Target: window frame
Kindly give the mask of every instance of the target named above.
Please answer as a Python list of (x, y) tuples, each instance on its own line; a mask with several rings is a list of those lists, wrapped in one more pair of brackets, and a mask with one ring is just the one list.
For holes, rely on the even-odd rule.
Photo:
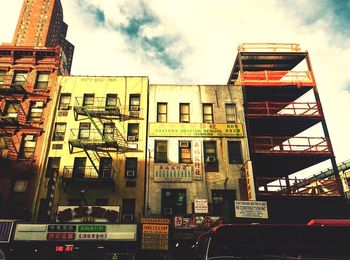
[[(168, 146), (168, 141), (164, 140), (155, 140), (154, 151), (154, 162), (157, 163), (167, 163), (168, 161), (168, 157), (167, 159), (168, 153), (167, 154)], [(158, 145), (159, 146), (166, 144), (165, 145), (166, 151), (158, 151), (159, 149)], [(160, 156), (161, 155), (163, 156)], [(166, 158), (163, 158), (164, 157)]]
[(95, 94), (93, 93), (85, 93), (83, 96), (83, 102), (82, 106), (89, 107), (93, 107), (94, 105), (95, 98)]
[[(57, 109), (62, 110), (69, 110), (69, 106), (71, 101), (71, 94), (69, 93), (61, 93), (60, 98), (59, 108)], [(64, 102), (62, 101), (66, 101), (67, 98), (70, 101), (68, 102)]]
[[(53, 141), (64, 141), (66, 129), (67, 127), (67, 123), (65, 122), (56, 122), (55, 125), (54, 132)], [(58, 128), (62, 127), (62, 129), (64, 125), (64, 131)]]
[[(34, 90), (40, 91), (44, 91), (47, 90), (49, 84), (50, 72), (45, 71), (41, 71), (37, 73), (36, 82), (35, 80)], [(47, 76), (47, 80), (40, 80), (41, 76)]]
[[(137, 157), (126, 157), (125, 164), (125, 178), (137, 178), (138, 159)], [(132, 177), (127, 175), (128, 170), (129, 171), (133, 171), (135, 172), (135, 176)]]
[[(190, 103), (180, 103), (179, 106), (179, 122), (182, 123), (190, 123)], [(187, 113), (183, 113), (183, 112), (182, 108), (186, 108), (186, 107), (188, 108), (188, 112)], [(185, 120), (182, 118), (186, 116), (188, 116), (188, 120)]]
[(140, 109), (140, 104), (141, 98), (140, 100), (141, 95), (139, 94), (130, 94), (129, 99), (129, 111), (139, 111)]
[[(208, 172), (217, 172), (219, 171), (218, 162), (217, 145), (217, 141), (214, 141), (211, 140), (207, 141), (203, 141), (203, 151), (205, 167), (205, 171)], [(212, 149), (213, 147), (214, 151), (215, 152), (208, 152), (208, 149)], [(214, 157), (213, 161), (210, 161), (208, 158), (210, 157)]]
[[(225, 108), (226, 122), (229, 123), (237, 123), (237, 112), (235, 103), (227, 103), (225, 104)], [(231, 108), (228, 108), (232, 106), (233, 113), (228, 113)], [(229, 120), (229, 117), (233, 117), (233, 120)]]
[[(203, 123), (207, 123), (211, 124), (214, 123), (213, 106), (213, 104), (211, 103), (203, 103), (202, 106), (203, 119)], [(210, 113), (206, 113), (206, 108), (210, 108)], [(211, 118), (211, 120), (207, 120), (206, 117), (207, 117), (210, 116)]]
[[(179, 159), (178, 158), (180, 164), (181, 163), (188, 164), (192, 163), (192, 154), (191, 145), (191, 141), (183, 140), (179, 140), (178, 143)], [(189, 154), (189, 158), (183, 157), (183, 153), (182, 152), (187, 150), (187, 154)], [(188, 143), (188, 147), (182, 147), (180, 144), (184, 142), (186, 142)]]
[[(36, 122), (41, 121), (43, 112), (43, 106), (41, 107), (36, 107), (36, 103), (39, 101), (31, 101), (30, 103), (30, 107), (28, 115), (28, 120), (31, 121)], [(40, 113), (40, 117), (38, 116), (33, 117), (33, 112), (34, 114), (38, 114)], [(34, 110), (37, 110), (42, 112), (35, 112), (34, 112)]]
[[(35, 150), (38, 136), (34, 134), (23, 134), (22, 139), (21, 147), (19, 155), (20, 158), (25, 159), (34, 159), (35, 155)], [(32, 140), (25, 140), (27, 136), (33, 136)], [(34, 143), (34, 146), (28, 146), (28, 144), (32, 144), (30, 143)], [(27, 154), (28, 152), (29, 156), (25, 154)]]
[[(229, 164), (242, 164), (243, 162), (242, 150), (242, 146), (241, 141), (227, 141), (227, 146), (228, 158)], [(235, 146), (237, 147), (234, 147)], [(238, 157), (235, 157), (236, 156)]]
[[(165, 123), (169, 120), (167, 120), (168, 103), (164, 102), (157, 102), (157, 122), (161, 123)], [(163, 106), (164, 109), (165, 107), (165, 112), (161, 111)], [(165, 116), (165, 119), (161, 118), (164, 116)]]
[[(139, 141), (139, 123), (128, 123), (127, 138), (128, 141)], [(133, 137), (131, 138), (128, 137)]]

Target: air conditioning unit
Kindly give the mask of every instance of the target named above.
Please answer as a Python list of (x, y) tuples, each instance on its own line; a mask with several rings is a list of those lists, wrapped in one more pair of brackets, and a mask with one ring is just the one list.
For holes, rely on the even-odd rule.
[(187, 141), (180, 141), (179, 146), (183, 148), (188, 148), (189, 146), (189, 142)]
[(130, 106), (130, 111), (139, 111), (139, 106)]
[(132, 214), (123, 214), (122, 216), (122, 220), (128, 222), (132, 222), (134, 218), (134, 215)]
[(138, 118), (139, 116), (139, 112), (137, 111), (130, 111), (130, 117), (133, 117)]
[(34, 107), (38, 108), (42, 108), (44, 106), (44, 102), (41, 101), (37, 101), (37, 103), (36, 101)]
[(136, 171), (134, 170), (127, 170), (126, 172), (126, 176), (129, 177), (135, 177), (136, 175)]
[(205, 162), (212, 162), (210, 163), (216, 162), (216, 160), (215, 156), (208, 156), (205, 158)]
[(136, 136), (128, 136), (128, 141), (135, 141), (136, 140)]
[(171, 215), (172, 213), (172, 208), (164, 208), (163, 211), (163, 213), (167, 215)]
[(62, 103), (61, 105), (60, 103), (60, 108), (58, 109), (64, 110), (68, 110), (69, 108), (69, 104), (67, 103)]

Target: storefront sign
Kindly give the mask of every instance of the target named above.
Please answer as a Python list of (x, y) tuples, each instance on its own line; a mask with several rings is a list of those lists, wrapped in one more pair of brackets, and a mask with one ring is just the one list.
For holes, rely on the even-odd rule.
[(77, 207), (71, 206), (58, 206), (57, 222), (117, 222), (118, 220), (120, 208), (119, 206), (81, 206)]
[(104, 225), (79, 225), (78, 227), (78, 231), (81, 232), (106, 232), (106, 226)]
[(208, 203), (206, 199), (194, 199), (194, 212), (197, 213), (206, 213), (207, 215), (208, 211)]
[(209, 229), (209, 228), (223, 224), (223, 218), (218, 216), (195, 216), (189, 217), (175, 216), (174, 219), (174, 228), (177, 229)]
[(72, 245), (57, 245), (55, 248), (55, 252), (72, 252), (74, 248), (74, 246)]
[(154, 169), (155, 167), (154, 174), (154, 182), (192, 182), (192, 166), (188, 165), (184, 165), (164, 164), (155, 164)]
[(203, 180), (203, 175), (202, 160), (201, 162), (202, 155), (201, 142), (196, 140), (194, 141), (193, 142), (193, 155), (194, 173), (194, 180)]
[(105, 240), (107, 237), (106, 233), (79, 233), (77, 237), (76, 236), (76, 240)]
[(237, 201), (236, 199), (235, 204), (235, 211), (236, 217), (243, 218), (257, 218), (268, 219), (268, 215), (267, 202), (265, 201)]
[(56, 241), (70, 241), (75, 239), (75, 233), (71, 233), (57, 232), (49, 232), (51, 233), (47, 233), (47, 235), (46, 239), (51, 241), (55, 240)]
[(247, 191), (248, 199), (249, 200), (255, 201), (256, 200), (256, 196), (255, 189), (253, 172), (252, 167), (252, 163), (249, 159), (248, 161), (246, 161), (243, 167), (244, 167), (244, 170), (245, 174)]
[(155, 224), (170, 224), (170, 219), (164, 218), (141, 218), (141, 223), (144, 224), (142, 223)]
[(142, 249), (151, 250), (168, 250), (169, 225), (157, 224), (142, 224)]
[(62, 224), (64, 225), (48, 225), (48, 232), (75, 232), (76, 230), (76, 226), (74, 225), (66, 225)]
[(242, 124), (215, 124), (193, 123), (188, 123), (184, 124), (178, 123), (149, 123), (149, 136), (171, 136), (194, 137), (243, 137), (243, 131)]

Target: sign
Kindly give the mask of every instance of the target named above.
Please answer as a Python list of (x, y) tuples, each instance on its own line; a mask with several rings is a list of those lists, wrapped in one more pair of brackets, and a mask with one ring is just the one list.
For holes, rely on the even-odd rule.
[(76, 238), (76, 240), (105, 240), (107, 238), (107, 234), (105, 233), (79, 233)]
[(267, 202), (265, 201), (237, 201), (236, 199), (235, 204), (235, 211), (236, 217), (241, 218), (257, 218), (268, 219), (268, 215)]
[(142, 223), (157, 224), (170, 224), (170, 219), (164, 218), (141, 218), (141, 223), (144, 224)]
[(48, 232), (75, 232), (76, 230), (76, 226), (74, 225), (48, 225)]
[(47, 233), (47, 235), (46, 239), (50, 241), (70, 241), (75, 239), (75, 233), (56, 232), (49, 232), (51, 233)]
[(55, 248), (55, 252), (72, 252), (74, 248), (74, 246), (72, 245), (57, 245)]
[(243, 167), (244, 167), (244, 170), (245, 174), (247, 191), (248, 199), (249, 200), (255, 201), (256, 199), (255, 189), (253, 173), (252, 167), (252, 163), (249, 159), (248, 161), (246, 161)]
[(168, 241), (169, 229), (169, 225), (157, 224), (142, 224), (142, 249), (155, 250), (168, 250)]
[(78, 231), (81, 232), (106, 232), (106, 226), (104, 225), (79, 225), (78, 227)]
[(192, 167), (191, 165), (167, 164), (155, 164), (154, 167), (154, 182), (192, 182)]
[(193, 123), (185, 123), (187, 124), (179, 123), (149, 123), (149, 136), (153, 136), (182, 137), (243, 137), (243, 129), (242, 124), (215, 124)]
[(194, 212), (197, 213), (206, 213), (207, 215), (208, 211), (208, 203), (206, 199), (194, 199)]
[(202, 155), (201, 142), (196, 140), (193, 141), (193, 155), (194, 175), (193, 179), (196, 180), (203, 180), (203, 175), (202, 160), (201, 162)]
[(81, 206), (77, 207), (71, 206), (58, 206), (57, 222), (110, 222), (114, 223), (118, 221), (119, 214), (120, 210), (120, 206)]
[(174, 228), (177, 229), (207, 229), (223, 224), (223, 218), (218, 216), (195, 216), (189, 217), (175, 216), (174, 219)]

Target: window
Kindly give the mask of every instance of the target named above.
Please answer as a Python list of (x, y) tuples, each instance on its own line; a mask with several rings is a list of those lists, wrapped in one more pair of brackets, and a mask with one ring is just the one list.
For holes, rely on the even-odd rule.
[(22, 144), (20, 152), (20, 154), (19, 154), (21, 158), (29, 159), (33, 159), (34, 158), (34, 154), (37, 138), (37, 136), (32, 134), (24, 134), (22, 140)]
[(13, 185), (12, 196), (11, 201), (12, 205), (18, 206), (23, 205), (25, 201), (25, 197), (28, 186), (28, 180), (21, 179), (19, 180), (15, 180)]
[(125, 169), (125, 178), (136, 178), (137, 176), (137, 157), (128, 157), (126, 158)]
[(191, 142), (189, 141), (179, 141), (179, 163), (191, 163)]
[(83, 106), (93, 106), (94, 104), (94, 94), (84, 94), (83, 101)]
[(103, 135), (106, 141), (113, 141), (114, 139), (114, 131), (115, 127), (114, 123), (104, 123), (103, 126)]
[(117, 94), (107, 94), (106, 99), (106, 110), (115, 109), (117, 109)]
[(90, 137), (90, 123), (80, 123), (79, 128), (78, 139), (89, 139)]
[(100, 160), (99, 172), (99, 176), (103, 178), (110, 178), (112, 174), (112, 158), (110, 157), (101, 157)]
[(63, 141), (64, 139), (66, 128), (66, 123), (55, 123), (55, 129), (54, 134), (53, 141)]
[(28, 120), (32, 121), (36, 121), (36, 122), (41, 120), (43, 109), (43, 102), (35, 101), (37, 102), (31, 102), (30, 104), (30, 108), (28, 116)]
[(131, 94), (130, 97), (129, 107), (129, 111), (139, 111), (140, 109), (140, 95), (138, 94)]
[(129, 123), (128, 126), (128, 136), (127, 140), (130, 141), (138, 141), (139, 129), (139, 124)]
[(46, 90), (48, 86), (49, 78), (50, 74), (47, 72), (38, 72), (35, 86), (34, 87), (35, 90)]
[(167, 161), (167, 141), (155, 141), (155, 155), (154, 159), (156, 163), (166, 163)]
[(218, 171), (218, 166), (216, 148), (216, 141), (204, 141), (204, 157), (205, 167), (205, 171), (209, 171), (216, 172)]
[(123, 199), (122, 204), (122, 221), (125, 222), (132, 222), (134, 221), (135, 205), (135, 199)]
[(17, 118), (19, 110), (20, 104), (18, 101), (8, 101), (7, 103), (6, 101), (5, 113), (4, 111), (4, 116), (13, 118)]
[(237, 117), (236, 108), (235, 104), (225, 104), (226, 118), (226, 122), (229, 123), (236, 123), (237, 121)]
[(65, 93), (61, 94), (61, 95), (59, 107), (60, 110), (68, 110), (69, 108), (69, 106), (71, 98), (71, 94), (67, 93)]
[(72, 177), (75, 179), (83, 179), (85, 177), (86, 163), (86, 157), (75, 157), (74, 160), (73, 170)]
[(185, 189), (162, 189), (161, 198), (161, 202), (162, 214), (165, 215), (182, 214), (186, 214), (187, 212), (186, 191)]
[(157, 103), (157, 122), (167, 122), (167, 103)]
[(243, 162), (241, 148), (241, 142), (239, 141), (228, 141), (228, 147), (229, 163), (232, 164), (239, 164)]
[(14, 73), (13, 84), (18, 85), (24, 86), (25, 83), (27, 79), (27, 72), (16, 72)]
[(48, 163), (46, 171), (46, 173), (45, 177), (49, 178), (55, 176), (53, 175), (58, 174), (60, 163), (60, 157), (49, 157), (48, 159)]
[(188, 103), (180, 103), (180, 120), (178, 120), (182, 123), (189, 123), (190, 121), (190, 104)]
[(234, 190), (228, 190), (224, 189), (226, 190), (211, 190), (212, 196), (212, 214), (215, 215), (223, 216), (225, 223), (229, 223), (233, 220), (234, 212), (234, 201), (236, 198), (236, 191)]
[(203, 104), (203, 123), (214, 123), (213, 118), (213, 108), (212, 104)]
[(4, 83), (5, 79), (6, 71), (1, 71), (0, 69), (0, 85), (2, 85)]

